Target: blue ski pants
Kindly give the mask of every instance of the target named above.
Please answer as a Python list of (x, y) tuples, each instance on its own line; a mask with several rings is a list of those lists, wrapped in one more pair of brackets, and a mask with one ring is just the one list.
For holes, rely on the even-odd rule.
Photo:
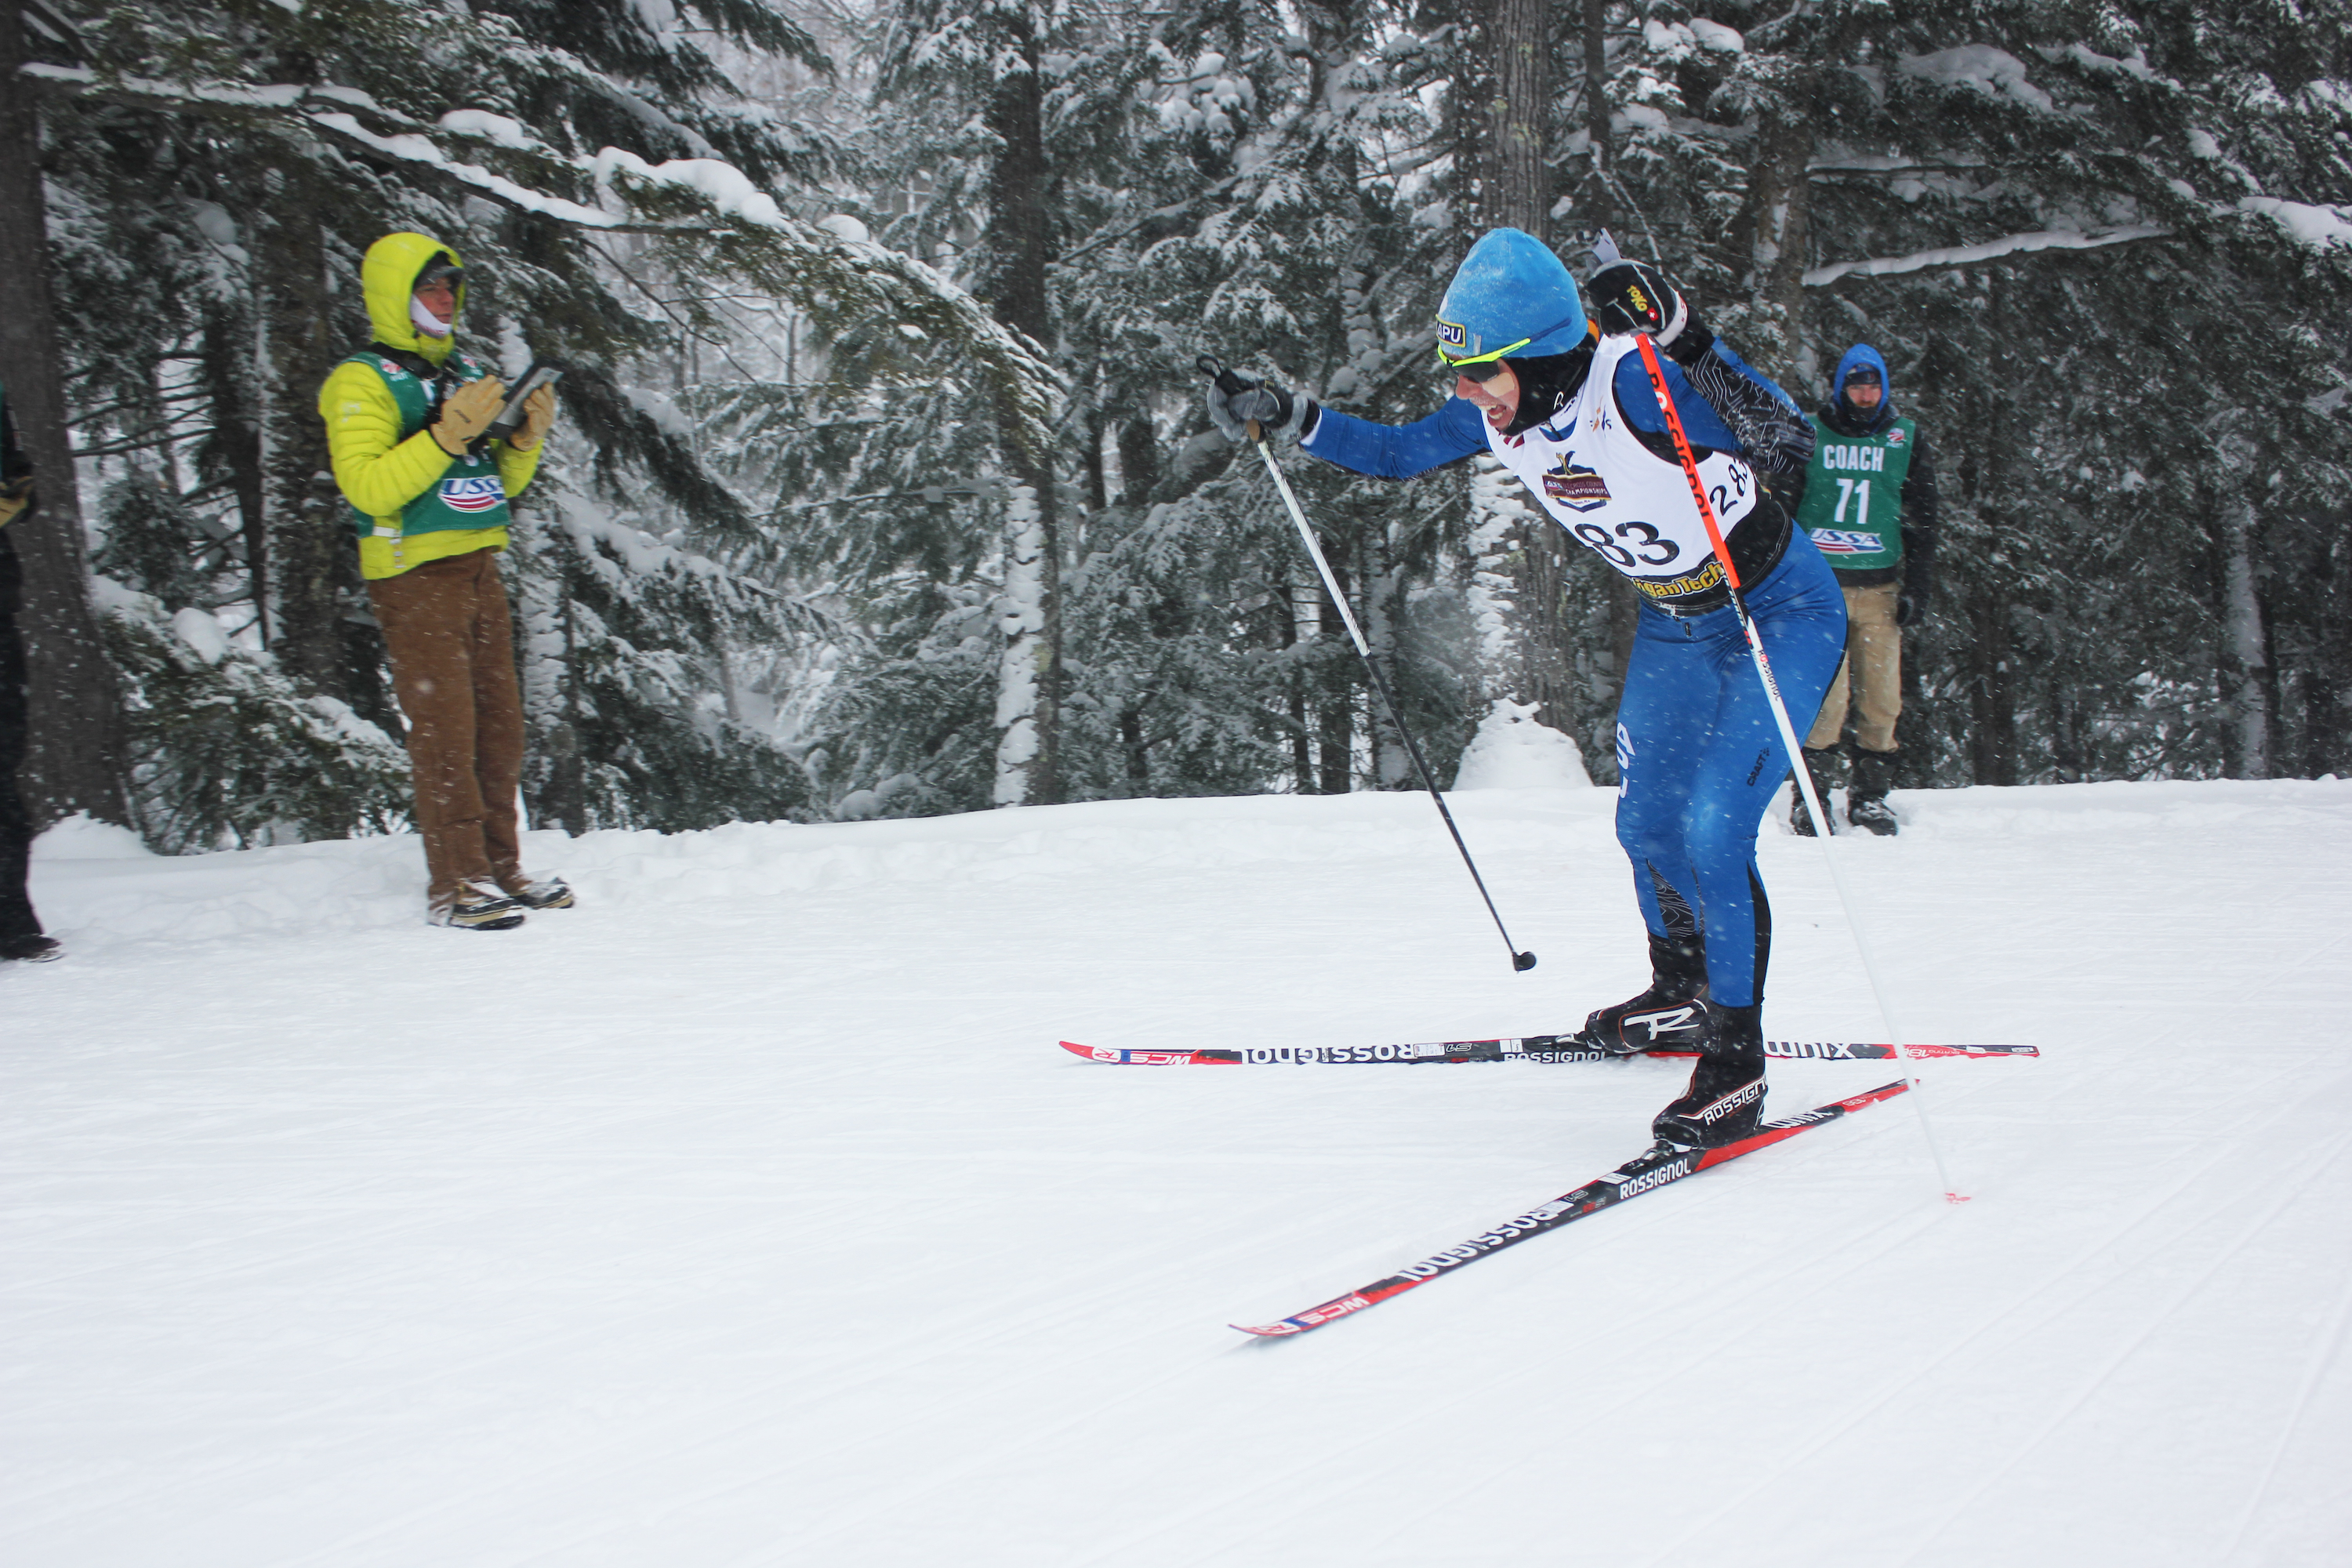
[[(1621, 780), (1616, 834), (1632, 862), (1637, 899), (1650, 932), (1660, 937), (1704, 936), (1710, 997), (1725, 1006), (1760, 1004), (1769, 950), (1770, 914), (1754, 859), (1757, 832), (1790, 763), (1735, 609), (1728, 605), (1702, 616), (1675, 618), (1646, 605), (1642, 608), (1618, 716), (1616, 744)], [(1808, 537), (1797, 530), (1778, 566), (1745, 594), (1791, 722), (1802, 726), (1817, 711), (1845, 649), (1847, 610), (1835, 577)]]

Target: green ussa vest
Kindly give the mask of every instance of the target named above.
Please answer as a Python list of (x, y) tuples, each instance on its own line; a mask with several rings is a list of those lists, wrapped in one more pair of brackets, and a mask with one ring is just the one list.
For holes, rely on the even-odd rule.
[[(403, 507), (399, 533), (404, 537), (440, 531), (496, 529), (510, 526), (510, 516), (505, 489), (494, 458), (487, 453), (457, 458), (433, 487)], [(380, 353), (366, 350), (352, 358), (377, 371), (395, 400), (401, 416), (401, 440), (406, 440), (424, 428), (435, 407), (430, 387), (415, 374)], [(461, 353), (453, 353), (444, 368), (459, 383), (478, 379), (488, 368)], [(364, 537), (377, 532), (376, 521), (353, 508), (351, 511), (358, 532)]]
[(1900, 526), (1901, 490), (1916, 445), (1916, 426), (1909, 418), (1896, 418), (1874, 435), (1857, 437), (1839, 433), (1815, 416), (1816, 444), (1796, 522), (1809, 534), (1832, 567), (1842, 571), (1874, 570), (1893, 566), (1903, 553)]

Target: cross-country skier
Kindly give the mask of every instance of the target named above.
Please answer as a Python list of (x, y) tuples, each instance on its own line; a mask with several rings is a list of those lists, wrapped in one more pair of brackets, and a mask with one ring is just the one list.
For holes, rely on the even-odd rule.
[(1654, 1046), (1696, 1045), (1702, 1055), (1686, 1090), (1654, 1119), (1654, 1134), (1676, 1144), (1715, 1145), (1746, 1136), (1759, 1121), (1766, 1092), (1760, 1013), (1770, 921), (1754, 857), (1755, 835), (1788, 766), (1764, 690), (1632, 333), (1647, 332), (1664, 355), (1665, 378), (1790, 711), (1814, 713), (1843, 652), (1846, 612), (1836, 581), (1813, 545), (1757, 483), (1756, 467), (1779, 477), (1803, 470), (1813, 431), (1787, 395), (1748, 369), (1652, 267), (1615, 259), (1591, 279), (1591, 321), (1567, 268), (1533, 236), (1503, 228), (1482, 237), (1456, 272), (1437, 315), (1439, 356), (1456, 375), (1453, 398), (1439, 412), (1402, 427), (1370, 424), (1272, 386), (1209, 393), (1212, 421), (1237, 440), (1250, 417), (1323, 459), (1360, 473), (1403, 479), (1487, 450), (1517, 476), (1550, 518), (1632, 582), (1643, 598), (1615, 731), (1622, 784), (1616, 820), (1648, 932), (1654, 981), (1637, 998), (1591, 1014), (1584, 1037), (1599, 1047), (1630, 1053)]

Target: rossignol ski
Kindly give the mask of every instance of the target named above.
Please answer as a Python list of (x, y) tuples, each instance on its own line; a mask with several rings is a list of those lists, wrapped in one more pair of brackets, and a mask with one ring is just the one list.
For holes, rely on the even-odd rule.
[[(1572, 1036), (1539, 1036), (1516, 1038), (1341, 1047), (1317, 1046), (1139, 1049), (1092, 1047), (1064, 1040), (1061, 1047), (1089, 1061), (1112, 1065), (1353, 1065), (1527, 1061), (1543, 1063), (1594, 1062), (1626, 1058), (1589, 1047)], [(1884, 1060), (1896, 1058), (1895, 1047), (1883, 1043), (1767, 1041), (1764, 1048), (1769, 1058), (1790, 1060)], [(2026, 1044), (1907, 1044), (1899, 1054), (1912, 1059), (2038, 1057), (2038, 1048)], [(1686, 1059), (1696, 1055), (1696, 1049), (1663, 1049), (1637, 1054)]]
[(1360, 1289), (1265, 1326), (1229, 1325), (1251, 1335), (1276, 1339), (1302, 1333), (1365, 1310), (1493, 1253), (1903, 1093), (1908, 1081), (1899, 1080), (1784, 1121), (1768, 1122), (1746, 1139), (1712, 1149), (1687, 1148), (1662, 1142), (1612, 1173)]

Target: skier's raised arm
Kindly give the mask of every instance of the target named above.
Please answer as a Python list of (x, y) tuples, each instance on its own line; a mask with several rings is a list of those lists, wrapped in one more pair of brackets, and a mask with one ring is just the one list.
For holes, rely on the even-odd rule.
[[(1620, 260), (1603, 268), (1590, 281), (1596, 320), (1604, 333), (1647, 332), (1668, 361), (1666, 379), (1693, 440), (1734, 450), (1770, 476), (1802, 474), (1815, 445), (1812, 426), (1787, 393), (1752, 369), (1654, 268), (1637, 261)], [(1639, 362), (1620, 361), (1614, 386), (1629, 423), (1638, 431), (1664, 437), (1664, 422)], [(1688, 389), (1717, 416), (1714, 429), (1730, 441), (1712, 440), (1694, 423)]]

